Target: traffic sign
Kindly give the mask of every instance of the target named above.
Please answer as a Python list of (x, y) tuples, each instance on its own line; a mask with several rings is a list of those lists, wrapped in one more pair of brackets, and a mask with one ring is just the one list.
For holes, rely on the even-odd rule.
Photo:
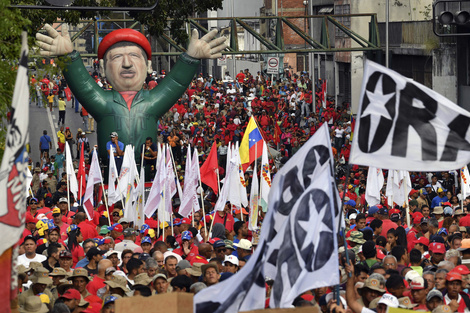
[(279, 57), (269, 57), (267, 61), (267, 73), (270, 74), (278, 74), (279, 72)]
[(219, 66), (226, 65), (227, 63), (227, 57), (225, 56), (221, 56), (223, 57), (217, 58), (217, 66)]

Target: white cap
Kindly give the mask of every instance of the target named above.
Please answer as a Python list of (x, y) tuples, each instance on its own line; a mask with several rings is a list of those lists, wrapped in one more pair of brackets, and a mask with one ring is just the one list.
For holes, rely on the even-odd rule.
[(239, 266), (239, 261), (237, 257), (233, 255), (228, 255), (230, 256), (225, 256), (225, 258), (224, 263), (228, 262), (234, 265)]
[(357, 214), (354, 213), (349, 216), (349, 220), (356, 219), (357, 215)]
[(238, 243), (234, 243), (233, 245), (238, 248), (240, 249), (247, 250), (251, 250), (252, 248), (252, 244), (249, 240), (245, 239), (241, 239)]
[(405, 276), (405, 280), (407, 280), (409, 282), (413, 280), (414, 278), (422, 276), (418, 273), (418, 272), (414, 270), (410, 270), (410, 272), (409, 270)]
[[(344, 298), (345, 293), (346, 292), (342, 291), (340, 293), (340, 299), (343, 306), (343, 307), (347, 309), (347, 303), (345, 299)], [(333, 299), (333, 292), (327, 294), (325, 299), (327, 303), (332, 299)], [(336, 302), (336, 299), (335, 300)]]
[(386, 307), (398, 308), (399, 304), (399, 302), (397, 298), (394, 295), (390, 294), (384, 294), (379, 301), (378, 304), (384, 304), (388, 306)]

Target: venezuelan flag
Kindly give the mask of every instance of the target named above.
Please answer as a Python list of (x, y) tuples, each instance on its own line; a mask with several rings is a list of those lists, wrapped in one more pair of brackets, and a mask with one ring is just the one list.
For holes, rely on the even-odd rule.
[(258, 158), (262, 156), (263, 144), (263, 139), (261, 133), (253, 116), (252, 116), (249, 121), (248, 125), (243, 136), (239, 150), (240, 157), (242, 165), (244, 171)]

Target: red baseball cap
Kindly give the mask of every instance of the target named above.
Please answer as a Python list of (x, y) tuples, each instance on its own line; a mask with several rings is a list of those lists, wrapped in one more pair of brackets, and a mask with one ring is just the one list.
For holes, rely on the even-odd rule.
[(455, 272), (460, 274), (462, 275), (466, 275), (470, 274), (470, 270), (464, 265), (460, 265), (456, 267), (450, 272)]
[(417, 213), (413, 214), (413, 224), (420, 224), (421, 222), (421, 220), (424, 216), (419, 212), (415, 212)]
[(434, 242), (430, 247), (430, 251), (434, 253), (438, 253), (442, 254), (446, 253), (446, 249), (444, 245), (444, 244)]
[(117, 223), (113, 224), (112, 226), (108, 227), (109, 232), (110, 231), (114, 230), (118, 232), (123, 232), (123, 226), (121, 224)]
[(88, 306), (84, 311), (80, 311), (83, 313), (100, 313), (102, 308), (101, 304), (96, 302), (93, 302), (88, 305)]
[(148, 60), (150, 60), (152, 56), (151, 46), (147, 38), (141, 33), (135, 30), (127, 28), (122, 29), (114, 30), (103, 38), (98, 48), (98, 59), (103, 59), (104, 55), (109, 48), (116, 43), (121, 42), (127, 41), (128, 42), (132, 42), (138, 45), (143, 48), (147, 55)]
[(446, 279), (448, 281), (453, 281), (457, 280), (462, 281), (463, 279), (461, 274), (457, 272), (452, 271), (448, 273), (447, 272)]
[(64, 298), (69, 300), (73, 299), (80, 300), (81, 298), (80, 292), (76, 289), (71, 288), (73, 289), (68, 289), (64, 294), (60, 296), (60, 298)]
[(220, 238), (215, 237), (213, 238), (212, 238), (207, 242), (212, 245), (217, 241), (222, 240)]
[(424, 245), (425, 246), (429, 246), (429, 239), (423, 236), (421, 237), (417, 240), (416, 239), (415, 243), (419, 243)]
[(182, 220), (181, 218), (181, 224), (186, 224), (190, 225), (191, 223), (191, 219), (187, 218), (183, 218)]

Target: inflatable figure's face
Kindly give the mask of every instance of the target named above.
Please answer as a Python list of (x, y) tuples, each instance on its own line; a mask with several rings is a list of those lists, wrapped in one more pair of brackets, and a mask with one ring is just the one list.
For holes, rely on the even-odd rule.
[(147, 59), (142, 53), (142, 49), (137, 46), (126, 46), (122, 47), (117, 47), (113, 48), (106, 53), (105, 72), (107, 80), (109, 81), (114, 90), (121, 91), (137, 91), (141, 90), (147, 74)]

